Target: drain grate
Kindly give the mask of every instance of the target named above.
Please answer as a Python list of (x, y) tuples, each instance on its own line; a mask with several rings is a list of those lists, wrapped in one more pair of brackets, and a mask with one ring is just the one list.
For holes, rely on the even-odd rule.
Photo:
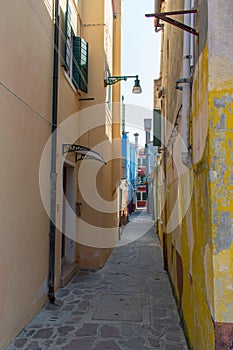
[(118, 321), (123, 321), (142, 322), (142, 299), (141, 295), (116, 294), (110, 294), (104, 293), (106, 294), (102, 294), (100, 301), (93, 315), (92, 319), (95, 320)]

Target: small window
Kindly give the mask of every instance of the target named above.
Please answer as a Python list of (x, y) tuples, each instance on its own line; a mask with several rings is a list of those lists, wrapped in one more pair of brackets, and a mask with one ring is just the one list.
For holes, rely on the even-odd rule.
[(147, 193), (146, 192), (142, 192), (142, 200), (147, 200)]
[(137, 200), (140, 201), (141, 199), (141, 192), (137, 192)]

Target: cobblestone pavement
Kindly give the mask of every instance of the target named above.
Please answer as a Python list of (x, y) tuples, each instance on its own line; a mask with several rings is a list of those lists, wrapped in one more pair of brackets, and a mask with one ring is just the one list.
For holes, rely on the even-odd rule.
[[(163, 269), (163, 265), (160, 245), (153, 226), (144, 236), (129, 244), (115, 248), (105, 267), (101, 270), (79, 271), (66, 287), (59, 290), (56, 294), (56, 305), (47, 304), (23, 330), (13, 342), (8, 346), (6, 350), (15, 350), (19, 349), (28, 350), (144, 350), (154, 349), (175, 350), (188, 349), (182, 329), (167, 274)], [(141, 215), (133, 215), (130, 222), (123, 231), (121, 242), (134, 239), (153, 224), (149, 216), (145, 212)]]

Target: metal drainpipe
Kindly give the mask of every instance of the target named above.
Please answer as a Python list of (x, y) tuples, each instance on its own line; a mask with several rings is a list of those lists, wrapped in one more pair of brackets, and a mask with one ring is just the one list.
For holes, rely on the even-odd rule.
[[(183, 83), (182, 109), (182, 141), (183, 139), (182, 146), (181, 157), (183, 164), (187, 166), (187, 167), (191, 167), (191, 156), (189, 150), (189, 121), (188, 114), (189, 116), (190, 96), (190, 81)], [(189, 80), (190, 76), (190, 33), (184, 31), (183, 54), (183, 79)], [(184, 24), (191, 26), (191, 14), (184, 14)], [(191, 6), (191, 0), (185, 0), (185, 10), (190, 10)]]
[[(190, 38), (190, 56), (191, 54), (190, 63), (190, 67), (192, 71), (191, 74), (193, 73), (195, 56), (194, 45), (194, 35), (191, 35)], [(191, 27), (194, 28), (195, 28), (195, 14), (193, 14), (195, 13), (191, 14)], [(191, 9), (194, 9), (195, 7), (195, 0), (191, 0)]]
[(165, 99), (165, 95), (164, 88), (162, 88), (162, 100), (161, 111), (162, 111), (161, 118), (161, 141), (163, 149), (163, 180), (162, 178), (163, 184), (163, 190), (162, 188), (163, 194), (164, 206), (162, 210), (161, 209), (160, 217), (163, 211), (162, 221), (161, 222), (162, 227), (163, 253), (163, 258), (164, 268), (167, 272), (168, 271), (168, 267), (167, 248), (167, 235), (166, 231), (167, 219), (167, 205), (166, 201), (167, 181), (167, 170), (166, 165), (167, 167), (166, 156), (167, 149), (166, 146), (166, 120)]
[(52, 134), (51, 147), (51, 162), (50, 185), (50, 228), (49, 237), (50, 241), (49, 248), (49, 264), (48, 287), (48, 297), (50, 302), (54, 304), (55, 298), (54, 294), (55, 268), (55, 249), (56, 227), (56, 161), (57, 139), (57, 115), (58, 93), (58, 61), (59, 39), (59, 0), (55, 0), (55, 12), (54, 35), (54, 42), (53, 65), (53, 79), (52, 102), (52, 126), (51, 130)]

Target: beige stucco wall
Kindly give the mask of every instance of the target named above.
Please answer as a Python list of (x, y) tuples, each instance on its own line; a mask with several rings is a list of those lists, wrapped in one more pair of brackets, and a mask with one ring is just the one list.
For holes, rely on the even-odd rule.
[[(49, 220), (41, 200), (39, 184), (39, 172), (41, 156), (51, 131), (53, 44), (53, 0), (34, 2), (13, 0), (9, 1), (3, 0), (0, 18), (0, 40), (2, 49), (0, 71), (0, 94), (2, 127), (0, 133), (2, 167), (0, 169), (1, 188), (0, 195), (2, 206), (0, 213), (1, 226), (0, 237), (2, 243), (0, 249), (0, 274), (2, 287), (0, 291), (0, 349), (4, 348), (35, 314), (47, 300), (47, 285), (49, 250)], [(58, 115), (59, 131), (59, 139), (57, 153), (57, 222), (62, 228), (63, 215), (62, 170), (60, 161), (62, 149), (61, 125), (77, 112), (102, 104), (99, 123), (95, 128), (92, 122), (95, 119), (76, 118), (72, 125), (71, 134), (80, 136), (80, 144), (89, 147), (100, 145), (97, 150), (103, 157), (111, 160), (115, 148), (120, 154), (120, 145), (115, 145), (111, 139), (119, 136), (120, 124), (113, 126), (110, 105), (106, 106), (107, 90), (104, 86), (104, 74), (107, 61), (111, 70), (120, 73), (121, 16), (119, 12), (117, 21), (113, 22), (112, 2), (107, 0), (89, 1), (79, 1), (71, 0), (72, 16), (72, 27), (75, 35), (81, 35), (89, 44), (89, 90), (87, 94), (75, 90), (67, 77), (59, 59)], [(84, 267), (102, 267), (112, 249), (92, 249), (80, 244), (75, 246), (75, 262), (79, 261), (81, 254), (85, 257), (80, 265)], [(107, 201), (111, 202), (115, 195), (113, 184), (113, 173), (117, 174), (110, 160), (107, 165), (103, 165), (97, 176), (97, 187), (101, 196)], [(95, 212), (82, 202), (81, 216), (97, 222), (100, 227), (118, 229), (117, 200), (115, 212), (109, 214)], [(61, 249), (61, 229), (56, 231), (55, 287), (59, 289), (62, 270)], [(68, 167), (72, 166), (78, 175), (80, 161), (76, 164), (73, 156), (69, 155), (66, 162)], [(81, 228), (80, 217), (75, 217), (76, 234), (85, 234), (85, 229)], [(77, 176), (75, 182), (75, 203), (81, 199), (78, 189), (80, 179)], [(120, 102), (120, 84), (115, 90), (114, 101)], [(89, 162), (88, 172), (96, 171), (96, 162)], [(47, 166), (47, 185), (49, 190), (50, 162)], [(120, 121), (120, 105), (115, 110), (115, 117)], [(94, 97), (94, 101), (79, 101), (79, 98)], [(66, 0), (61, 0), (61, 10), (65, 12)], [(60, 32), (60, 46), (65, 34)], [(120, 1), (118, 1), (118, 12), (120, 8)], [(113, 50), (114, 37), (116, 44)], [(104, 140), (106, 145), (101, 145)]]
[(35, 6), (34, 2), (11, 0), (13, 1), (1, 1), (0, 28), (0, 41), (2, 49), (0, 71), (0, 82), (6, 86), (0, 85), (1, 121), (0, 138), (1, 148), (1, 165), (0, 169), (1, 189), (0, 193), (1, 203), (0, 219), (1, 223), (0, 237), (1, 241), (0, 252), (0, 277), (1, 281), (0, 296), (0, 349), (4, 348), (12, 337), (16, 335), (46, 300), (48, 263), (48, 218), (43, 207), (40, 197), (39, 184), (39, 172), (40, 158), (46, 141), (50, 133), (52, 73), (52, 24), (50, 15), (44, 3), (40, 2)]
[[(115, 142), (115, 146), (113, 149), (113, 168), (114, 168), (112, 181), (114, 190), (116, 189), (121, 179), (121, 171), (122, 167), (121, 156), (121, 112), (122, 108), (121, 99), (121, 82), (113, 86), (113, 90), (112, 99), (113, 103), (112, 110), (113, 122), (113, 126), (112, 135)], [(114, 39), (113, 44), (113, 63), (114, 61), (113, 70), (113, 75), (121, 75), (121, 71), (122, 47), (122, 15), (121, 0), (115, 0), (113, 9), (114, 13), (113, 28), (113, 35)], [(119, 217), (117, 218), (118, 222), (119, 222)], [(116, 193), (117, 196), (117, 190)]]
[[(96, 204), (88, 204), (79, 190), (77, 196), (79, 201), (82, 202), (82, 213), (78, 225), (77, 235), (82, 243), (83, 238), (93, 235), (93, 230), (96, 224), (95, 234), (97, 241), (93, 244), (105, 249), (99, 249), (83, 244), (79, 244), (79, 250), (80, 258), (79, 262), (81, 267), (93, 267), (103, 266), (104, 262), (112, 249), (104, 248), (107, 243), (104, 240), (106, 230), (115, 230), (114, 236), (118, 238), (118, 211), (115, 187), (118, 179), (120, 179), (119, 163), (113, 162), (110, 160), (120, 154), (120, 143), (116, 144), (112, 139), (120, 136), (120, 130), (119, 116), (120, 110), (119, 104), (115, 109), (111, 104), (111, 98), (115, 101), (119, 102), (120, 88), (104, 87), (104, 80), (108, 68), (113, 73), (114, 69), (120, 72), (121, 52), (119, 49), (121, 42), (121, 27), (120, 6), (118, 6), (119, 15), (117, 24), (114, 22), (112, 1), (106, 0), (88, 1), (81, 1), (82, 35), (89, 44), (89, 82), (88, 97), (94, 97), (94, 101), (89, 101), (81, 102), (80, 107), (84, 116), (79, 123), (80, 131), (87, 121), (86, 115), (92, 115), (93, 123), (89, 122), (89, 125), (85, 134), (80, 133), (79, 143), (91, 148), (96, 147), (96, 150), (107, 160), (107, 164), (101, 166), (96, 177), (96, 187), (101, 200)], [(92, 173), (96, 171), (96, 164), (84, 164), (88, 172)], [(81, 177), (80, 181), (90, 187), (89, 183), (88, 176)], [(108, 201), (111, 208), (110, 212), (105, 212), (104, 201)], [(118, 91), (118, 95), (114, 98), (113, 91)], [(114, 124), (114, 117), (116, 117), (118, 123)], [(112, 94), (108, 95), (111, 88)], [(84, 225), (84, 221), (89, 225)]]

